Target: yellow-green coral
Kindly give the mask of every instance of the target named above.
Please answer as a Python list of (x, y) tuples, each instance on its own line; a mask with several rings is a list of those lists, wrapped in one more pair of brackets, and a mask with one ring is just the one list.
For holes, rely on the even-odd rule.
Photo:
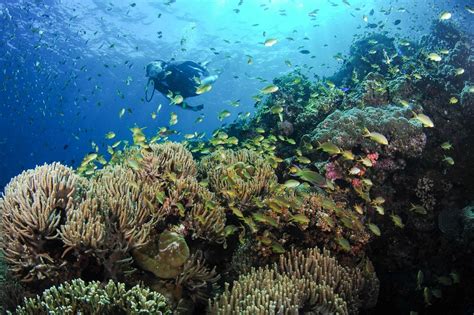
[(231, 204), (235, 204), (243, 206), (251, 204), (254, 197), (263, 197), (272, 190), (273, 186), (277, 183), (274, 171), (270, 164), (262, 157), (252, 150), (242, 149), (237, 151), (229, 150), (219, 150), (210, 155), (203, 158), (199, 165), (200, 170), (203, 177), (207, 177), (209, 188), (221, 198)]
[(24, 303), (16, 309), (15, 314), (35, 315), (58, 314), (64, 315), (85, 314), (97, 315), (108, 314), (171, 314), (171, 311), (167, 305), (167, 300), (160, 294), (138, 285), (128, 290), (125, 288), (125, 284), (110, 281), (104, 286), (97, 282), (91, 282), (87, 283), (80, 279), (76, 279), (62, 284), (56, 287), (52, 287), (41, 294), (33, 298), (26, 299)]
[(197, 173), (196, 164), (190, 152), (181, 143), (165, 142), (167, 143), (155, 144), (151, 144), (148, 150), (141, 150), (143, 158), (141, 164), (141, 168), (139, 172), (141, 177), (153, 181), (160, 179), (166, 179), (170, 176), (181, 178), (190, 176), (194, 177)]

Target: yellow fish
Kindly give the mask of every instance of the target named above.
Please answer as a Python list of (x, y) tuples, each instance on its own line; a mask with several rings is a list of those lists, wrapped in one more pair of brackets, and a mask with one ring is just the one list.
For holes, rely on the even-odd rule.
[(320, 143), (317, 149), (320, 150), (321, 150), (331, 155), (339, 154), (341, 153), (341, 149), (339, 148), (334, 144), (330, 142), (325, 142), (321, 144)]
[(448, 150), (452, 149), (452, 144), (449, 142), (445, 142), (440, 145), (443, 150)]
[(202, 94), (207, 92), (211, 90), (212, 89), (212, 85), (210, 84), (203, 84), (205, 85), (200, 85), (196, 90), (196, 94)]
[(378, 226), (372, 223), (368, 223), (368, 226), (369, 228), (375, 235), (380, 236), (381, 236), (381, 232)]
[(274, 38), (269, 38), (271, 39), (267, 39), (264, 43), (264, 44), (266, 47), (270, 47), (274, 45), (278, 42), (278, 40)]
[(175, 96), (170, 99), (171, 100), (171, 104), (177, 104), (175, 105), (181, 104), (184, 100), (183, 96), (182, 96), (178, 94), (178, 95)]
[(453, 166), (455, 163), (453, 158), (448, 156), (445, 156), (443, 159), (443, 161), (447, 163), (448, 165)]
[(439, 62), (442, 60), (441, 56), (436, 53), (429, 53), (427, 56), (428, 59), (432, 61)]
[(264, 94), (270, 94), (278, 91), (279, 89), (279, 87), (275, 85), (271, 84), (267, 86), (260, 91)]
[(365, 127), (363, 136), (366, 137), (367, 137), (373, 141), (378, 143), (382, 145), (388, 145), (388, 141), (386, 137), (383, 134), (375, 132), (371, 132), (366, 128)]
[(440, 20), (447, 20), (451, 18), (452, 16), (453, 15), (449, 12), (445, 11), (441, 13), (439, 17)]
[(105, 138), (107, 139), (111, 139), (115, 138), (116, 134), (113, 132), (108, 132), (107, 134), (106, 132)]
[(426, 115), (422, 113), (418, 114), (412, 111), (413, 115), (414, 115), (413, 119), (415, 119), (422, 123), (423, 126), (426, 127), (430, 128), (434, 127), (434, 124), (432, 120)]
[(178, 120), (178, 117), (176, 113), (172, 112), (170, 115), (170, 119), (169, 123), (171, 126), (177, 124)]

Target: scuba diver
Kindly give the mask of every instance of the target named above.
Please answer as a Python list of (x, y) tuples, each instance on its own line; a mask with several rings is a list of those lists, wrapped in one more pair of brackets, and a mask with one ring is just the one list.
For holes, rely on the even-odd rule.
[[(200, 94), (198, 88), (216, 81), (218, 77), (217, 75), (210, 75), (207, 69), (203, 66), (191, 61), (176, 62), (178, 61), (168, 62), (160, 60), (156, 60), (146, 65), (146, 76), (149, 78), (146, 91), (146, 99), (149, 103), (153, 97), (155, 89), (164, 95), (171, 99), (171, 103), (178, 105), (185, 109), (190, 109), (196, 111), (203, 109), (203, 105), (195, 106), (191, 106), (184, 102), (184, 98), (192, 97)], [(148, 88), (152, 80), (153, 84), (153, 91), (150, 98), (148, 98)]]

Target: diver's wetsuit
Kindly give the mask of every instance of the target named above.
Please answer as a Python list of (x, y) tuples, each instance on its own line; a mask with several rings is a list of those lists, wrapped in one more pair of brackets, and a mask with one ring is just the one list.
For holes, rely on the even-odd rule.
[(196, 96), (196, 90), (199, 85), (199, 81), (200, 79), (209, 75), (208, 71), (200, 65), (191, 61), (186, 61), (182, 62), (174, 62), (166, 63), (160, 78), (152, 78), (154, 84), (154, 88), (166, 96), (171, 91), (173, 95), (180, 94), (184, 98)]

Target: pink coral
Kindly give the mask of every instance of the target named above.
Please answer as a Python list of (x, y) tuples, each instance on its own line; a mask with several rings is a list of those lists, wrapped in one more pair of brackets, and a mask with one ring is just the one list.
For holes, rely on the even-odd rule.
[(326, 171), (325, 175), (327, 179), (332, 180), (340, 179), (343, 178), (340, 168), (333, 162), (328, 162), (330, 163), (326, 164)]
[(367, 158), (371, 161), (373, 166), (375, 166), (379, 157), (379, 154), (376, 152), (372, 153), (367, 154)]
[(355, 178), (353, 179), (352, 180), (352, 185), (354, 188), (358, 188), (361, 187), (362, 183), (360, 179), (359, 178)]

